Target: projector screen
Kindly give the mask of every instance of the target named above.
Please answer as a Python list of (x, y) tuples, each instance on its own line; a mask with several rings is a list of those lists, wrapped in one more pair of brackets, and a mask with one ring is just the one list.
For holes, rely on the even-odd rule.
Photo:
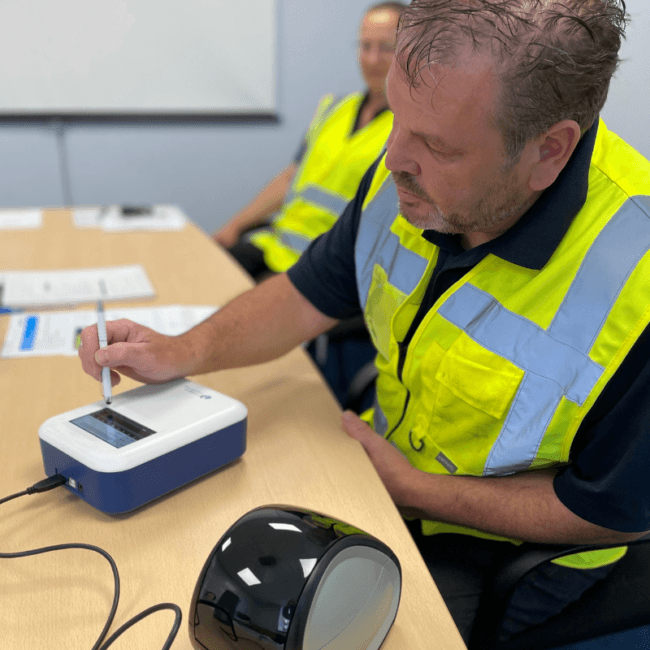
[(85, 115), (268, 115), (275, 113), (275, 54), (276, 0), (32, 0), (3, 0), (0, 4), (0, 116)]

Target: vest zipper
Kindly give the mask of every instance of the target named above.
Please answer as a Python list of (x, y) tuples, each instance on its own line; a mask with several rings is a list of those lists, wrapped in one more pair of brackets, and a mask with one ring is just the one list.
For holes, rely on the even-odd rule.
[[(405, 337), (398, 345), (398, 352), (397, 377), (399, 382), (403, 385), (403, 372), (406, 358), (409, 346), (420, 324), (429, 310), (426, 300), (426, 296), (433, 287), (435, 282), (436, 270), (443, 261), (441, 257), (439, 256), (431, 276), (430, 275), (424, 297), (425, 299), (420, 305), (413, 321), (412, 321)], [(407, 392), (402, 414), (398, 422), (388, 434), (385, 439), (389, 439), (393, 434), (401, 425), (404, 420), (410, 400), (410, 390), (404, 386)]]
[[(398, 354), (397, 376), (400, 383), (403, 383), (402, 378), (404, 366), (409, 344), (412, 337), (408, 333), (404, 340), (398, 344), (399, 356)], [(401, 417), (398, 422), (388, 434), (385, 438), (388, 440), (403, 422), (410, 400), (410, 391), (404, 386), (407, 393)]]

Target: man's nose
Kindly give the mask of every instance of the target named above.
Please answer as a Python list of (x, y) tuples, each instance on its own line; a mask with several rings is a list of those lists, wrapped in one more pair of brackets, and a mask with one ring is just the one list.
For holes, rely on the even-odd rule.
[(421, 171), (419, 165), (413, 160), (410, 154), (409, 143), (410, 139), (404, 130), (398, 125), (394, 124), (387, 142), (387, 152), (385, 164), (388, 169), (393, 172), (406, 172), (414, 176), (420, 175)]

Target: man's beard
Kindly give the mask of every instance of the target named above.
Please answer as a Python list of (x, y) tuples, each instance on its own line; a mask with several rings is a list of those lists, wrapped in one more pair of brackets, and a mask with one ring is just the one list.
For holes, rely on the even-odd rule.
[(535, 199), (522, 188), (517, 185), (514, 175), (504, 171), (497, 178), (498, 182), (493, 183), (485, 196), (475, 202), (465, 214), (457, 213), (445, 214), (432, 198), (418, 185), (413, 176), (406, 171), (392, 172), (394, 183), (430, 205), (430, 209), (425, 216), (411, 211), (407, 203), (403, 199), (399, 201), (400, 212), (413, 226), (426, 230), (435, 230), (442, 233), (455, 234), (465, 234), (473, 232), (485, 232), (493, 229), (500, 223), (506, 223), (526, 212)]

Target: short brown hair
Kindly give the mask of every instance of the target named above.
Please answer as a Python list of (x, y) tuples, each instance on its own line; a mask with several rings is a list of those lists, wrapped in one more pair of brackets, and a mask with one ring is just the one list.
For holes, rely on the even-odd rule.
[(487, 54), (494, 59), (500, 86), (493, 118), (503, 137), (507, 156), (512, 162), (518, 158), (526, 143), (564, 119), (576, 120), (583, 134), (596, 120), (606, 100), (611, 78), (619, 63), (618, 53), (623, 38), (627, 18), (625, 2), (621, 0), (414, 0), (401, 16), (398, 45), (398, 59), (412, 86), (417, 87), (421, 69), (432, 62), (451, 63), (468, 44), (474, 53)]

